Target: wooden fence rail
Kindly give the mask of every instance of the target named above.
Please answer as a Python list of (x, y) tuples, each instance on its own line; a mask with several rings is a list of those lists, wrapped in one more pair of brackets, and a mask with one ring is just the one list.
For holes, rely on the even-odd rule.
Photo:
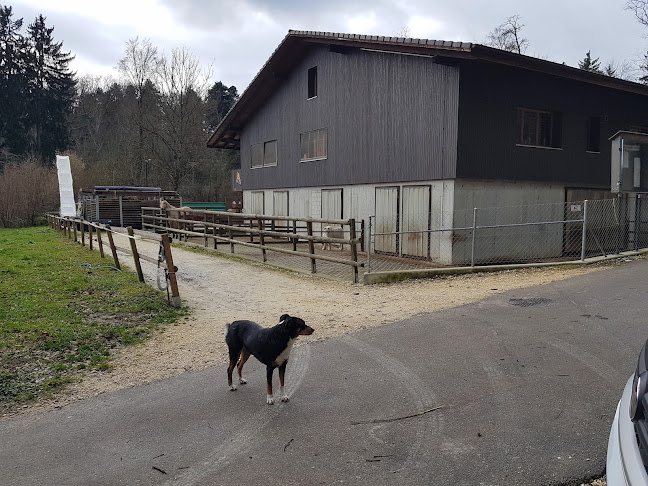
[[(91, 222), (77, 218), (63, 217), (48, 212), (47, 217), (49, 226), (85, 246), (85, 233), (88, 232), (88, 248), (93, 251), (93, 233), (95, 233), (97, 243), (101, 258), (105, 258), (103, 243), (102, 232), (106, 233), (115, 268), (121, 269), (117, 251), (132, 256), (140, 283), (145, 281), (141, 266), (141, 260), (156, 264), (166, 272), (169, 281), (168, 288), (170, 292), (170, 300), (175, 307), (179, 307), (181, 303), (176, 278), (177, 267), (174, 266), (170, 246), (170, 239), (167, 233), (159, 234), (135, 230), (131, 227), (126, 228), (126, 233), (122, 230), (118, 231), (109, 225)], [(158, 241), (163, 249), (164, 258), (155, 258), (139, 253), (136, 242), (136, 235), (146, 239)], [(116, 245), (114, 235), (127, 238), (129, 242), (129, 248), (120, 247)], [(79, 232), (81, 236), (80, 242), (77, 236)]]
[[(317, 273), (317, 260), (347, 265), (352, 269), (354, 283), (358, 282), (358, 269), (365, 264), (358, 262), (358, 244), (364, 252), (364, 221), (360, 226), (360, 237), (356, 232), (356, 221), (352, 219), (345, 220), (280, 216), (193, 210), (172, 210), (173, 218), (163, 209), (152, 207), (142, 207), (142, 226), (144, 230), (169, 232), (178, 239), (201, 238), (206, 248), (212, 241), (214, 249), (218, 249), (218, 244), (229, 244), (231, 254), (235, 252), (236, 245), (257, 249), (261, 252), (262, 260), (267, 261), (267, 251), (293, 255), (310, 259), (312, 273)], [(316, 244), (326, 244), (348, 245), (351, 250), (349, 255), (334, 256), (315, 252)], [(324, 237), (326, 224), (340, 229), (345, 238)], [(298, 249), (298, 243), (306, 243), (308, 250), (303, 252)], [(291, 243), (292, 249), (279, 247), (280, 243)]]

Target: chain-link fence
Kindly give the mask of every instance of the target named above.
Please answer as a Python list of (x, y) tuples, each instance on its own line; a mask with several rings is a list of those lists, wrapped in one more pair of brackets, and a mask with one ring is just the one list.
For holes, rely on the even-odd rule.
[(364, 271), (369, 272), (442, 267), (447, 266), (469, 266), (545, 262), (583, 259), (592, 256), (613, 254), (648, 247), (648, 205), (640, 198), (616, 198), (603, 200), (521, 206), (485, 208), (380, 217), (372, 216), (368, 225), (368, 253)]

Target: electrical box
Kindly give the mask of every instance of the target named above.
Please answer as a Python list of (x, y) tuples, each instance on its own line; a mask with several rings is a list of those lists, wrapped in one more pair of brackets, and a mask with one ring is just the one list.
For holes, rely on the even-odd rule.
[(625, 131), (620, 131), (610, 138), (612, 148), (611, 153), (611, 191), (614, 193), (648, 193), (648, 134)]

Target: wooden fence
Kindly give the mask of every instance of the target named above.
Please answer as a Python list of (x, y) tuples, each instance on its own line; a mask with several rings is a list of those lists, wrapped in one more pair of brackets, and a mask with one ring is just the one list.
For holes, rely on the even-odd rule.
[[(230, 253), (234, 253), (237, 245), (258, 249), (261, 253), (263, 262), (267, 262), (267, 252), (274, 252), (309, 258), (311, 273), (317, 273), (317, 260), (347, 265), (352, 269), (354, 282), (358, 284), (358, 269), (365, 264), (358, 262), (358, 247), (364, 252), (364, 220), (360, 225), (359, 233), (354, 219), (344, 220), (249, 214), (210, 211), (173, 209), (168, 211), (153, 207), (142, 207), (142, 226), (144, 230), (169, 232), (179, 239), (200, 238), (206, 248), (212, 243), (215, 250), (220, 245), (229, 245)], [(316, 253), (314, 246), (325, 243), (336, 245), (348, 245), (351, 249), (348, 255), (333, 256), (329, 254)], [(340, 228), (344, 238), (327, 237), (323, 228), (328, 225)], [(303, 246), (307, 247), (307, 251), (301, 251)]]
[[(173, 264), (169, 235), (167, 233), (159, 234), (135, 230), (131, 227), (116, 229), (104, 224), (95, 223), (77, 218), (63, 217), (48, 213), (47, 218), (49, 226), (84, 246), (88, 245), (90, 250), (94, 249), (95, 238), (101, 258), (106, 258), (102, 233), (105, 233), (114, 264), (117, 269), (121, 269), (117, 251), (127, 254), (132, 256), (140, 283), (145, 281), (141, 266), (141, 260), (156, 264), (165, 271), (172, 304), (176, 307), (181, 306), (176, 276), (177, 268)], [(157, 258), (141, 254), (137, 248), (135, 236), (160, 242), (161, 250)], [(115, 236), (128, 239), (129, 248), (120, 247), (115, 244)]]

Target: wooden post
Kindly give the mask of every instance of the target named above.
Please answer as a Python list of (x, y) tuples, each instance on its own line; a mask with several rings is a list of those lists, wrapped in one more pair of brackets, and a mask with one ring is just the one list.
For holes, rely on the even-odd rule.
[(82, 246), (85, 246), (85, 220), (81, 220), (81, 242)]
[(176, 275), (176, 269), (173, 262), (168, 234), (165, 233), (161, 235), (168, 275), (169, 275), (169, 283), (171, 290), (172, 302), (173, 306), (177, 307), (181, 307), (181, 302), (178, 289)]
[[(349, 219), (349, 225), (350, 229), (349, 230), (350, 235), (349, 237), (352, 242), (350, 243), (351, 248), (351, 252), (352, 260), (357, 263), (358, 259), (357, 244), (354, 240), (356, 239), (355, 219)], [(354, 283), (358, 283), (358, 267), (354, 265), (353, 267), (354, 277)]]
[(101, 258), (105, 258), (105, 257), (102, 240), (101, 235), (101, 230), (99, 226), (96, 228), (97, 240)]
[[(214, 249), (216, 250), (218, 247), (218, 241), (216, 237), (216, 235), (221, 236), (222, 232), (221, 228), (218, 228), (214, 227), (213, 229), (214, 241)], [(219, 214), (218, 218), (216, 215), (212, 215), (212, 222), (216, 224), (216, 220), (218, 220), (218, 224), (221, 224), (221, 219)]]
[[(251, 231), (250, 234), (250, 243), (254, 243), (254, 235)], [(263, 230), (263, 223), (261, 219), (259, 219), (259, 229), (262, 230)], [(249, 226), (252, 230), (253, 226), (253, 221), (251, 218), (249, 221)]]
[[(293, 220), (293, 234), (297, 235), (297, 220)], [(293, 251), (297, 251), (297, 238), (292, 238), (293, 250)]]
[(77, 242), (77, 223), (75, 220), (73, 223), (74, 241)]
[[(265, 241), (262, 227), (263, 223), (261, 218), (259, 218), (258, 223), (259, 228), (261, 232), (260, 232), (259, 236), (260, 246), (263, 247), (262, 250), (262, 254), (263, 262), (267, 262), (267, 257), (265, 247), (264, 249)], [(249, 221), (252, 222), (252, 220)]]
[(89, 249), (92, 250), (93, 250), (93, 228), (92, 224), (88, 224), (88, 231), (89, 245)]
[(205, 210), (203, 219), (204, 227), (204, 246), (207, 247), (208, 245), (208, 234), (207, 217), (207, 213)]
[[(312, 221), (307, 221), (307, 233), (309, 237), (308, 241), (309, 247), (309, 253), (313, 256), (315, 252), (314, 249), (314, 242), (312, 238), (313, 236), (313, 228)], [(311, 273), (316, 273), (316, 260), (315, 258), (311, 258)]]
[(231, 221), (231, 216), (228, 215), (227, 219), (228, 225), (228, 231), (230, 242), (230, 246), (231, 252), (233, 255), (234, 251), (233, 234), (231, 227), (232, 222)]
[(139, 256), (136, 244), (134, 237), (134, 234), (132, 226), (128, 226), (127, 231), (129, 236), (129, 240), (134, 261), (139, 280), (140, 282), (144, 282), (144, 278), (142, 270)]
[(360, 237), (361, 251), (364, 252), (365, 250), (365, 219), (361, 220), (361, 233)]
[(116, 249), (113, 238), (112, 231), (110, 225), (106, 225), (107, 234), (114, 262), (116, 268), (121, 269)]

